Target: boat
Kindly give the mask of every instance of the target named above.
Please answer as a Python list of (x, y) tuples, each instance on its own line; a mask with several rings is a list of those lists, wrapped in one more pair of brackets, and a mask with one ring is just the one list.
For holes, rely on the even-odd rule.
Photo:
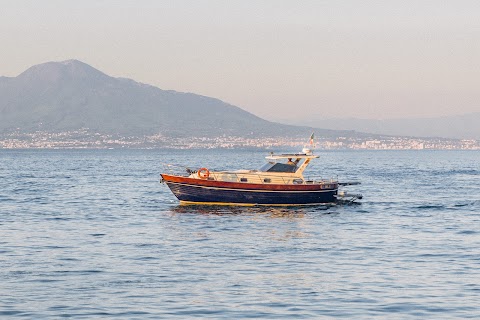
[(161, 173), (160, 181), (166, 184), (181, 204), (214, 205), (275, 206), (324, 205), (333, 205), (341, 201), (352, 202), (363, 197), (359, 194), (349, 194), (338, 190), (342, 186), (359, 184), (359, 182), (347, 182), (341, 183), (334, 179), (315, 179), (305, 178), (303, 174), (311, 162), (320, 157), (313, 154), (313, 150), (305, 147), (301, 153), (281, 154), (271, 154), (265, 157), (267, 161), (261, 168), (254, 170), (214, 171), (204, 167), (197, 170), (186, 168), (184, 175), (169, 173)]

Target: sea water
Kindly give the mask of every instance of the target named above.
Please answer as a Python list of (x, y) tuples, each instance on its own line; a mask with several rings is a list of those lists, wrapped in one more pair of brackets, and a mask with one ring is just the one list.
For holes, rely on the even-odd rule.
[(0, 150), (0, 318), (113, 318), (117, 319), (202, 318), (313, 318), (332, 317), (362, 319), (380, 318), (397, 319), (420, 318), (480, 318), (480, 151), (317, 151), (321, 156), (307, 170), (306, 176), (337, 177), (341, 181), (362, 181), (361, 185), (348, 187), (347, 191), (364, 194), (361, 204), (331, 207), (229, 207), (181, 206), (166, 186), (159, 183), (159, 175), (165, 163), (214, 169), (249, 169), (261, 167), (268, 151), (194, 150), (179, 151), (153, 150)]

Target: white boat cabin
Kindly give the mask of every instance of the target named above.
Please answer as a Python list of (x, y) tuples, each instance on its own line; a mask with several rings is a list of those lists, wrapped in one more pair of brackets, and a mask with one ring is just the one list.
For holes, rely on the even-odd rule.
[(197, 171), (190, 174), (190, 178), (218, 181), (263, 184), (304, 184), (323, 183), (328, 181), (304, 181), (303, 173), (312, 160), (319, 157), (309, 152), (296, 154), (280, 154), (278, 155), (272, 154), (266, 157), (267, 161), (264, 165), (257, 170), (216, 171), (210, 171), (206, 168), (202, 168)]

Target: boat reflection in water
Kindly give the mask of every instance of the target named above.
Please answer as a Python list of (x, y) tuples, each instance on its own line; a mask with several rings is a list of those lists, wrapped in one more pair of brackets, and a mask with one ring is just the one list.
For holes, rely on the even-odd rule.
[(351, 195), (338, 191), (339, 187), (359, 183), (340, 183), (335, 179), (305, 179), (303, 173), (310, 163), (319, 156), (313, 154), (312, 149), (304, 148), (301, 153), (283, 154), (271, 154), (266, 157), (267, 163), (257, 170), (211, 171), (206, 168), (201, 168), (196, 171), (186, 168), (186, 175), (178, 175), (165, 173), (161, 173), (161, 182), (166, 184), (182, 204), (199, 205), (230, 205), (253, 206), (288, 206), (311, 205), (334, 205), (340, 200), (354, 201), (361, 198), (361, 195)]
[(272, 218), (301, 218), (307, 215), (307, 213), (314, 213), (316, 212), (324, 214), (329, 214), (327, 206), (313, 206), (308, 208), (295, 206), (296, 207), (280, 206), (238, 206), (216, 205), (178, 205), (171, 209), (170, 213), (174, 215), (182, 215), (197, 214), (209, 216), (238, 215), (255, 217), (256, 216), (266, 216)]

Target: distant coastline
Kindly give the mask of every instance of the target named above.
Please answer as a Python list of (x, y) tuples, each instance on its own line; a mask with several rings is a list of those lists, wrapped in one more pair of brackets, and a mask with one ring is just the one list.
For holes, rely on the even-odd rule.
[[(426, 124), (415, 122), (401, 125), (403, 132), (385, 134), (381, 130), (368, 134), (370, 126), (346, 130), (350, 126), (339, 124), (333, 129), (327, 127), (329, 123), (304, 121), (292, 126), (292, 119), (285, 124), (269, 121), (218, 99), (194, 94), (165, 90), (123, 78), (114, 78), (78, 60), (69, 60), (60, 62), (49, 62), (33, 66), (14, 78), (2, 77), (0, 83), (0, 149), (92, 149), (125, 148), (147, 149), (170, 148), (176, 149), (217, 148), (229, 149), (297, 147), (303, 145), (310, 132), (315, 131), (317, 147), (322, 149), (383, 150), (480, 150), (480, 140), (449, 138), (425, 138), (419, 134), (413, 137)], [(466, 127), (471, 121), (476, 126), (478, 114), (458, 118), (457, 127)], [(454, 122), (446, 119), (447, 123), (440, 126), (445, 127)], [(394, 127), (389, 122), (387, 127)], [(473, 133), (471, 138), (478, 138)]]
[[(18, 131), (0, 134), (0, 149), (107, 149), (111, 148), (118, 149), (122, 148), (141, 149), (267, 149), (288, 147), (289, 148), (301, 146), (305, 143), (305, 139), (280, 137), (249, 138), (225, 135), (217, 137), (168, 137), (160, 135), (136, 136), (124, 136), (98, 133), (85, 128), (78, 130), (56, 132), (38, 131), (31, 133), (23, 133)], [(470, 140), (435, 138), (401, 137), (373, 135), (369, 137), (358, 137), (354, 136), (344, 137), (317, 137), (316, 145), (317, 149), (328, 150), (480, 150), (480, 140)]]

